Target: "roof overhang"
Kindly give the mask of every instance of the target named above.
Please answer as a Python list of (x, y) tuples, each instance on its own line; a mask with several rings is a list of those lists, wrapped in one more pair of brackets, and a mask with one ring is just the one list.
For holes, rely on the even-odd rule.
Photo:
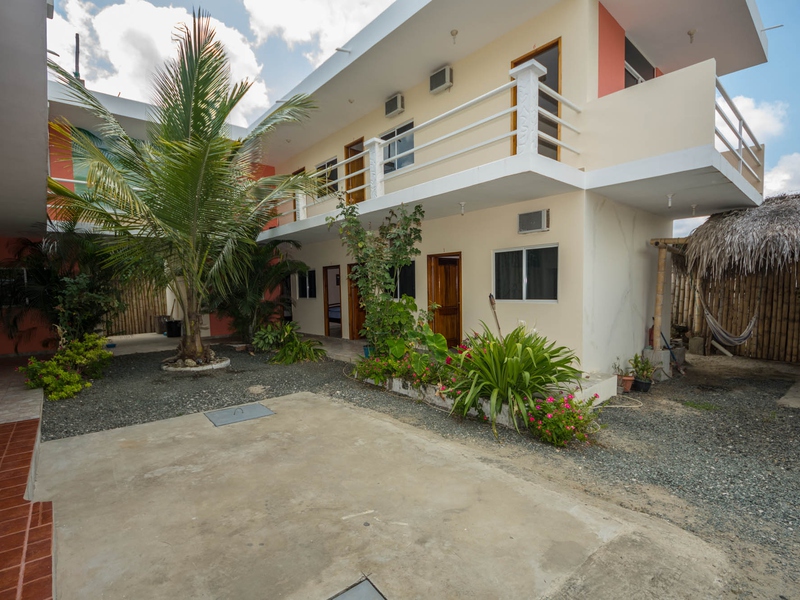
[[(767, 39), (762, 21), (755, 0), (600, 0), (610, 13), (619, 23), (632, 43), (656, 66), (664, 72), (671, 72), (712, 58), (716, 58), (719, 76), (745, 69), (767, 61)], [(695, 31), (691, 40), (689, 31)]]
[(47, 7), (44, 0), (0, 2), (0, 55), (4, 57), (0, 64), (0, 88), (3, 94), (3, 109), (0, 113), (0, 129), (2, 136), (0, 148), (0, 235), (9, 236), (41, 235), (45, 232), (46, 212), (46, 185), (48, 148), (46, 70), (46, 29)]

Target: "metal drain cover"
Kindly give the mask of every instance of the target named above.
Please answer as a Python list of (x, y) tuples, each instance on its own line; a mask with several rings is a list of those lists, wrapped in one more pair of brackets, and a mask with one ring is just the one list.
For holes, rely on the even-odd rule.
[(212, 411), (204, 413), (213, 424), (218, 427), (238, 422), (250, 420), (268, 416), (275, 414), (275, 413), (260, 403), (255, 403), (247, 405)]
[(368, 579), (365, 579), (330, 599), (331, 600), (386, 600), (385, 596), (380, 593)]

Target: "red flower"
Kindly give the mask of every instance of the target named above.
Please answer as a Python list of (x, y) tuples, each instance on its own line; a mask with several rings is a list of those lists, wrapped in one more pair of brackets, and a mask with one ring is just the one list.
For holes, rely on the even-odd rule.
[(452, 362), (452, 358), (449, 356), (447, 356), (446, 361), (445, 361), (447, 365), (450, 365)]

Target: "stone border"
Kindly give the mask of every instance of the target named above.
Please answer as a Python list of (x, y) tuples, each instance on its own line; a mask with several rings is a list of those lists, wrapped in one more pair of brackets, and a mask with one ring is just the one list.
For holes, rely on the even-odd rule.
[(198, 372), (222, 369), (226, 368), (230, 366), (230, 358), (223, 358), (212, 364), (190, 367), (174, 367), (164, 364), (160, 367), (164, 371), (174, 373), (194, 373)]
[[(436, 386), (424, 385), (416, 390), (408, 381), (397, 378), (390, 378), (383, 384), (378, 384), (371, 379), (363, 380), (372, 385), (383, 388), (389, 391), (421, 401), (436, 407), (451, 411), (453, 406), (453, 401), (446, 398), (439, 394)], [(601, 405), (616, 394), (616, 375), (611, 375), (596, 374), (584, 380), (584, 389), (577, 389), (572, 392), (579, 400), (591, 397), (596, 393), (600, 396), (591, 403), (593, 408)], [(505, 404), (497, 418), (497, 424), (510, 429), (515, 429), (515, 425), (508, 420), (508, 408)], [(481, 399), (482, 408), (485, 414), (490, 414), (489, 401)], [(467, 416), (478, 417), (477, 410), (471, 409)]]

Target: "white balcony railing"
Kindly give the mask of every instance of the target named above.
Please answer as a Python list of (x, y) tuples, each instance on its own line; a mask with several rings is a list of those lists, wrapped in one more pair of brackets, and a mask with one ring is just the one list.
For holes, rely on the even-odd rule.
[[(719, 93), (716, 103), (716, 112), (719, 117), (715, 130), (716, 136), (722, 143), (735, 157), (735, 162), (740, 174), (746, 169), (756, 181), (762, 183), (762, 178), (756, 171), (762, 171), (763, 163), (756, 153), (761, 153), (763, 148), (750, 127), (718, 78), (716, 78), (716, 88)], [(720, 130), (720, 119), (726, 128)], [(733, 133), (733, 142), (727, 137)]]
[[(539, 106), (540, 92), (577, 114), (581, 112), (581, 108), (539, 80), (547, 71), (538, 61), (532, 60), (511, 70), (510, 74), (513, 80), (442, 114), (415, 126), (396, 137), (387, 140), (372, 138), (366, 141), (362, 152), (311, 174), (322, 179), (327, 186), (334, 186), (356, 201), (381, 197), (385, 194), (385, 182), (410, 174), (479, 150), (516, 136), (516, 154), (538, 154), (539, 140), (544, 141), (576, 154), (580, 153), (577, 148), (539, 130), (539, 117), (545, 118), (580, 135), (579, 130), (567, 120)], [(407, 138), (432, 129), (436, 125), (454, 121), (456, 117), (475, 107), (488, 105), (492, 99), (509, 92), (517, 88), (517, 104), (453, 129), (402, 152), (385, 158), (384, 149), (390, 144), (397, 143)], [(302, 196), (282, 202), (278, 209), (278, 216), (282, 224), (288, 220), (306, 219), (308, 207), (330, 201), (330, 195), (315, 199)], [(491, 133), (479, 141), (461, 146), (453, 150), (436, 153), (438, 149), (468, 133), (486, 129)], [(425, 151), (430, 158), (393, 171), (384, 167), (412, 154), (418, 156)], [(497, 127), (492, 131), (488, 126), (511, 116), (516, 113), (516, 127), (497, 134)], [(335, 170), (337, 179), (329, 180), (329, 174)]]

